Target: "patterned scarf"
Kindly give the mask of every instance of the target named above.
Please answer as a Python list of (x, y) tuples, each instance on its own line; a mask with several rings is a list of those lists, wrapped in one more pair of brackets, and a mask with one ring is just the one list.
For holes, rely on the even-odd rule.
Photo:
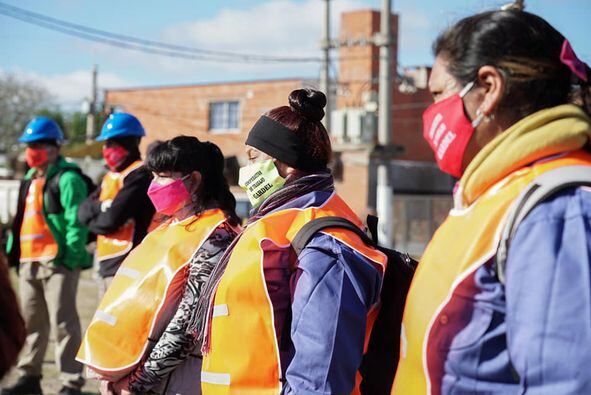
[[(244, 229), (230, 245), (211, 274), (210, 278), (204, 286), (197, 302), (195, 318), (188, 327), (188, 331), (195, 336), (196, 342), (200, 346), (202, 354), (208, 354), (210, 347), (210, 339), (211, 323), (215, 293), (235, 247), (244, 233)], [(245, 230), (253, 223), (267, 215), (280, 209), (293, 200), (312, 192), (325, 191), (333, 192), (334, 188), (334, 181), (330, 172), (326, 170), (292, 180), (288, 180), (284, 187), (271, 195), (257, 208), (251, 211), (251, 216), (248, 221)]]

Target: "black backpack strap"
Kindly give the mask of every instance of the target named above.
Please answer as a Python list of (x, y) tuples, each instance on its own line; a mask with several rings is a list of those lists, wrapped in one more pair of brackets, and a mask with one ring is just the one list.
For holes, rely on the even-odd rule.
[(574, 165), (561, 167), (544, 173), (536, 178), (529, 184), (512, 205), (509, 211), (505, 225), (502, 232), (500, 242), (495, 261), (495, 269), (500, 282), (505, 284), (505, 268), (511, 241), (515, 234), (519, 225), (525, 218), (537, 205), (546, 200), (555, 194), (567, 188), (578, 186), (591, 186), (591, 166)]
[(310, 241), (316, 233), (328, 228), (338, 228), (348, 230), (353, 232), (359, 236), (365, 244), (375, 247), (375, 243), (365, 232), (352, 222), (342, 217), (328, 216), (314, 219), (303, 226), (298, 232), (292, 241), (291, 244), (294, 250), (298, 256)]
[[(295, 236), (291, 243), (292, 247), (298, 257), (313, 237), (319, 232), (328, 228), (338, 228), (348, 230), (353, 232), (361, 238), (363, 242), (370, 246), (376, 246), (365, 232), (352, 222), (342, 217), (330, 216), (313, 219), (304, 225)], [(290, 333), (292, 317), (291, 313), (291, 309), (289, 309), (284, 320), (283, 330), (281, 339), (280, 350), (285, 352), (289, 350), (291, 346), (291, 338)]]
[(96, 188), (92, 180), (79, 168), (61, 168), (56, 173), (47, 183), (45, 190), (46, 190), (48, 199), (46, 203), (47, 212), (50, 214), (57, 214), (63, 212), (64, 210), (61, 203), (60, 194), (61, 196), (59, 185), (60, 179), (62, 174), (69, 171), (76, 172), (82, 179), (87, 187), (87, 194), (90, 195)]
[(374, 243), (377, 245), (379, 244), (378, 233), (378, 217), (373, 215), (368, 215), (366, 219), (367, 227)]
[(46, 205), (46, 209), (48, 214), (55, 214), (63, 212), (63, 208), (61, 204), (60, 197), (60, 191), (59, 184), (61, 176), (65, 171), (74, 170), (72, 169), (63, 169), (59, 169), (47, 183), (45, 187), (45, 190), (47, 198)]

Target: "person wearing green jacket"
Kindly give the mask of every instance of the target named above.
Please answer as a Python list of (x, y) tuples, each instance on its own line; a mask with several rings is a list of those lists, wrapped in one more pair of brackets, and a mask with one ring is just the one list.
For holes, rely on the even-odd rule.
[(22, 313), (27, 327), (27, 338), (17, 365), (19, 379), (13, 386), (2, 390), (2, 395), (27, 394), (42, 394), (41, 383), (43, 359), (48, 345), (50, 328), (56, 336), (55, 359), (63, 386), (59, 394), (80, 394), (84, 383), (81, 364), (74, 359), (81, 340), (81, 328), (76, 306), (76, 296), (80, 270), (92, 266), (92, 259), (86, 248), (88, 229), (77, 220), (78, 207), (88, 194), (87, 184), (78, 166), (65, 160), (59, 153), (63, 134), (57, 123), (46, 117), (36, 117), (27, 126), (19, 141), (27, 144), (25, 158), (30, 168), (21, 184), (17, 210), (7, 248), (7, 253), (11, 265), (16, 267), (19, 274), (19, 289)]

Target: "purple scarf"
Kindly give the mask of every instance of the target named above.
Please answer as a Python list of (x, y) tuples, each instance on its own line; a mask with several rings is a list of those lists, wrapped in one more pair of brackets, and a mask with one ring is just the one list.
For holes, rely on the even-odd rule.
[[(210, 346), (210, 339), (211, 323), (215, 293), (229, 261), (233, 250), (244, 233), (244, 229), (233, 241), (220, 259), (218, 265), (214, 268), (197, 301), (195, 320), (189, 324), (188, 332), (195, 335), (196, 344), (200, 346), (202, 354), (208, 354)], [(284, 187), (270, 195), (258, 208), (252, 210), (245, 229), (252, 223), (273, 212), (295, 199), (312, 192), (321, 191), (334, 191), (334, 184), (333, 177), (329, 171), (312, 174), (292, 180), (288, 180)]]

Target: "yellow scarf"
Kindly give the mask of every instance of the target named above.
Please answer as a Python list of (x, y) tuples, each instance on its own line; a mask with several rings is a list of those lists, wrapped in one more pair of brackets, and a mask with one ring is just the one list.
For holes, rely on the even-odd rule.
[(568, 104), (538, 111), (524, 118), (496, 137), (482, 149), (470, 163), (460, 181), (460, 187), (458, 191), (461, 195), (462, 205), (467, 206), (472, 203), (491, 186), (516, 170), (530, 163), (548, 156), (583, 148), (591, 139), (591, 120), (579, 106)]

